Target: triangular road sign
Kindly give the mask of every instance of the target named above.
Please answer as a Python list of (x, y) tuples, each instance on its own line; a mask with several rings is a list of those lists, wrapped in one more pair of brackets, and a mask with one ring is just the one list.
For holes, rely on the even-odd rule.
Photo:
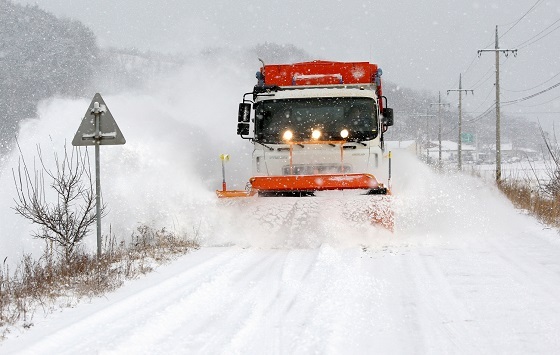
[[(126, 141), (112, 115), (100, 94), (96, 93), (88, 109), (85, 114), (72, 142), (72, 145), (77, 146), (84, 146), (95, 145), (97, 140), (100, 145), (118, 145), (125, 144)], [(96, 110), (100, 120), (99, 129), (99, 134), (96, 138), (96, 126), (95, 124)]]

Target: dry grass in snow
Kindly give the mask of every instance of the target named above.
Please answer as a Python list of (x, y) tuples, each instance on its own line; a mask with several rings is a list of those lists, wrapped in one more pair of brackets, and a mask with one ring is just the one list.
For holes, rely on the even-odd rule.
[(40, 312), (47, 314), (57, 309), (72, 306), (85, 298), (97, 297), (118, 288), (128, 279), (132, 279), (152, 271), (156, 266), (170, 261), (179, 256), (199, 247), (196, 239), (177, 235), (164, 229), (157, 230), (144, 225), (139, 227), (133, 234), (129, 243), (117, 243), (114, 237), (105, 241), (104, 252), (99, 260), (94, 254), (79, 252), (68, 262), (54, 252), (51, 245), (39, 260), (34, 260), (30, 255), (25, 255), (15, 270), (10, 270), (5, 259), (0, 272), (0, 340), (4, 339), (11, 327), (20, 326), (27, 328), (33, 326), (34, 315)]

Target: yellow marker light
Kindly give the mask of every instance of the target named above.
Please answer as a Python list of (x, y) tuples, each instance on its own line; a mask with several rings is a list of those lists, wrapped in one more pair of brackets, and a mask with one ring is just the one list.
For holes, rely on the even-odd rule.
[(317, 140), (321, 137), (321, 131), (317, 130), (313, 130), (311, 135), (312, 139)]
[(224, 161), (229, 161), (230, 157), (229, 154), (221, 154), (220, 157), (221, 160)]
[(283, 135), (283, 139), (286, 141), (290, 141), (293, 137), (293, 133), (289, 130), (288, 130), (286, 131), (285, 131)]
[(347, 129), (343, 129), (340, 133), (340, 136), (343, 138), (347, 138), (349, 134), (348, 130)]

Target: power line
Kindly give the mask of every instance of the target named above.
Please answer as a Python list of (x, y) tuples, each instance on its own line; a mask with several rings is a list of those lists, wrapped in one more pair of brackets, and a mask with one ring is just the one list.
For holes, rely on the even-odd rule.
[[(537, 0), (520, 18), (515, 21), (512, 22), (513, 24), (507, 31), (502, 34), (499, 38), (501, 38), (505, 35), (512, 29), (524, 18), (533, 10), (542, 3), (543, 0)], [(467, 68), (467, 69), (462, 73), (466, 75), (467, 73), (471, 68), (473, 64), (478, 56), (477, 55), (471, 62)], [(493, 39), (492, 41), (487, 44), (482, 48), (487, 48), (495, 42)], [(535, 36), (530, 39), (522, 43), (521, 45), (528, 41), (532, 40)], [(537, 36), (541, 33), (545, 31), (544, 30), (537, 34)], [(548, 27), (547, 28), (547, 29), (552, 26), (552, 25)], [(485, 73), (484, 76), (486, 75)]]
[(549, 32), (543, 36), (537, 39), (532, 42), (529, 41), (531, 41), (542, 34), (542, 33), (546, 31), (557, 23), (560, 22), (560, 18), (532, 37), (528, 39), (521, 43), (517, 46), (519, 49), (524, 48), (546, 37), (559, 28), (560, 28), (560, 26), (558, 26), (553, 29)]
[[(502, 113), (510, 115), (516, 115), (535, 114), (560, 114), (560, 111), (525, 111), (521, 112), (511, 111), (502, 111)], [(465, 114), (478, 114), (486, 111), (464, 111)]]
[(475, 56), (467, 68), (463, 73), (465, 76), (466, 74), (471, 68), (473, 64), (476, 60), (478, 56)]
[[(494, 103), (484, 111), (465, 111), (464, 113), (466, 114), (481, 113), (476, 116), (471, 118), (465, 119), (465, 122), (471, 124), (475, 123), (485, 118), (488, 114), (492, 113), (495, 108), (495, 103)], [(560, 112), (525, 112), (522, 114), (559, 114)], [(458, 123), (454, 123), (450, 128), (442, 133), (445, 135), (456, 129), (458, 127)], [(520, 114), (522, 113), (503, 112), (503, 113), (512, 115), (516, 114)]]
[[(560, 99), (560, 96), (558, 96), (554, 98), (544, 102), (538, 103), (540, 104), (530, 105), (520, 105), (523, 107), (538, 107), (543, 105), (557, 100)], [(553, 112), (556, 113), (560, 113), (560, 112)]]
[[(478, 88), (488, 81), (492, 76), (492, 72), (494, 68), (489, 68), (488, 71), (483, 74), (483, 76), (472, 85), (473, 89), (477, 89)], [(507, 58), (503, 61), (502, 66), (509, 64), (508, 63), (509, 57), (505, 57)]]
[(522, 90), (512, 90), (502, 89), (502, 90), (510, 92), (524, 92), (532, 90), (537, 88), (550, 81), (556, 77), (560, 75), (560, 72), (558, 73), (547, 80), (531, 88), (526, 89)]
[(495, 103), (493, 103), (490, 107), (481, 114), (471, 119), (467, 120), (470, 123), (474, 123), (480, 120), (486, 116), (494, 110), (496, 106), (495, 107)]
[[(488, 71), (485, 72), (482, 77), (475, 82), (472, 86), (475, 88), (477, 88), (479, 83), (482, 84), (488, 80), (492, 75), (487, 75), (492, 73), (492, 69), (494, 68), (489, 68)], [(481, 80), (485, 79), (484, 80), (484, 81)]]
[[(488, 109), (481, 114), (473, 118), (467, 119), (466, 118), (466, 123), (470, 124), (475, 123), (479, 121), (493, 111), (495, 104), (492, 104)], [(459, 123), (457, 122), (456, 122), (447, 130), (441, 134), (446, 135), (459, 127)]]
[(540, 91), (534, 94), (521, 98), (513, 100), (503, 102), (503, 104), (512, 104), (528, 100), (535, 97), (545, 93), (555, 88), (560, 86), (560, 82), (553, 85), (546, 89)]
[[(445, 136), (454, 131), (458, 128), (458, 123), (454, 123), (450, 128), (442, 132), (442, 135)], [(477, 119), (476, 120), (470, 119), (471, 120), (466, 120), (466, 123), (471, 124), (473, 124), (477, 122), (489, 114), (492, 113), (492, 110), (490, 110), (482, 116), (477, 117)], [(490, 108), (493, 109), (493, 106)]]
[(494, 89), (492, 86), (488, 92), (487, 96), (485, 98), (482, 102), (477, 108), (473, 110), (475, 112), (486, 103), (486, 102), (490, 96)]
[(536, 7), (541, 4), (543, 0), (537, 0), (526, 13), (519, 18), (514, 24), (499, 37), (500, 39), (504, 36), (512, 29)]
[[(511, 27), (498, 38), (501, 38), (505, 35), (512, 29), (524, 18), (532, 11), (541, 4), (543, 0), (537, 0), (520, 18), (515, 21), (510, 22), (513, 23)], [(476, 59), (479, 55), (473, 59), (467, 68), (462, 74), (466, 75), (473, 65)], [(487, 72), (472, 86), (475, 87), (479, 82), (485, 78), (488, 72)], [(482, 48), (487, 48), (496, 41), (493, 40)], [(522, 43), (523, 44), (529, 41), (540, 34), (546, 30), (546, 29), (535, 36), (528, 40)], [(489, 79), (488, 78), (481, 83), (481, 85)], [(552, 26), (551, 24), (547, 29)]]

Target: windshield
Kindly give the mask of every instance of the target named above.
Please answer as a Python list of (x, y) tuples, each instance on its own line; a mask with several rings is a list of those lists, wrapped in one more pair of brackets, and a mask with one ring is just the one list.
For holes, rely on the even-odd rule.
[(347, 141), (364, 141), (376, 138), (378, 133), (377, 113), (375, 101), (371, 98), (355, 97), (344, 97), (330, 98), (325, 98), (285, 99), (267, 100), (255, 104), (256, 113), (255, 118), (255, 135), (257, 140), (266, 143), (280, 143), (285, 130), (290, 130), (293, 134), (293, 141), (306, 141), (311, 140), (311, 132), (318, 129), (321, 133), (319, 140), (342, 140), (341, 131), (348, 130)]

